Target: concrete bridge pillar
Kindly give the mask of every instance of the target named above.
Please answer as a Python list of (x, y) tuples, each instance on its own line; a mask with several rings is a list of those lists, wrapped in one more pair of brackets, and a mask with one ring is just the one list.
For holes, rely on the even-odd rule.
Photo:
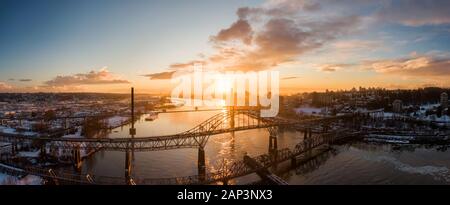
[(128, 150), (127, 148), (125, 159), (125, 176), (126, 182), (128, 185), (132, 178), (132, 153), (129, 148)]
[(68, 120), (69, 119), (65, 118), (64, 123), (64, 129), (67, 129), (68, 125)]
[(86, 117), (84, 117), (84, 136), (88, 137), (87, 136), (88, 130), (88, 118)]
[(72, 151), (73, 159), (73, 164), (74, 168), (78, 171), (81, 171), (81, 164), (82, 166), (81, 155), (80, 148), (76, 148)]
[(278, 127), (270, 127), (268, 128), (269, 134), (269, 153), (276, 152), (277, 148), (277, 137), (279, 133)]
[(310, 151), (312, 139), (312, 132), (311, 128), (309, 128), (305, 130), (305, 132), (304, 137), (305, 135), (304, 142), (303, 141), (304, 145), (304, 146), (307, 151), (306, 150), (306, 155), (312, 154), (311, 153)]
[(17, 142), (13, 142), (12, 144), (11, 151), (12, 156), (15, 156), (16, 155), (18, 150), (17, 146)]
[(231, 128), (235, 128), (235, 115), (234, 108), (231, 108), (230, 113), (230, 126)]
[(199, 179), (201, 182), (206, 180), (206, 169), (205, 156), (205, 152), (203, 147), (200, 147), (198, 150), (198, 173)]
[(80, 147), (76, 147), (72, 150), (73, 160), (74, 167), (77, 171), (81, 171), (82, 162), (81, 158), (81, 154)]
[(45, 159), (47, 155), (46, 152), (46, 144), (45, 142), (41, 142), (40, 147), (40, 158), (44, 160)]
[(276, 152), (277, 148), (277, 138), (276, 136), (270, 135), (269, 138), (269, 153)]
[[(278, 128), (276, 127), (272, 128), (269, 128), (269, 134), (270, 132), (269, 139), (269, 155), (272, 161), (275, 162), (277, 161), (277, 152), (278, 148), (277, 144)], [(274, 164), (273, 168), (275, 169), (277, 168), (277, 164)]]
[(261, 109), (262, 108), (258, 107), (257, 112), (257, 125), (260, 126), (261, 120), (260, 121), (261, 113)]
[(297, 161), (296, 157), (291, 157), (291, 168), (293, 168), (297, 167)]

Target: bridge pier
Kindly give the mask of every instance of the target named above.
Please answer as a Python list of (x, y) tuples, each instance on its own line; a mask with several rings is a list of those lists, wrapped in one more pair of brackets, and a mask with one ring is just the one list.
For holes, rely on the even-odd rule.
[(132, 152), (128, 148), (126, 152), (125, 163), (125, 175), (126, 183), (129, 184), (132, 178)]
[(66, 118), (65, 117), (64, 124), (64, 128), (66, 131), (66, 135), (67, 133), (68, 123), (68, 119)]
[(235, 128), (235, 112), (234, 107), (232, 107), (230, 113), (231, 117), (230, 115), (230, 126), (231, 128)]
[(293, 168), (297, 167), (297, 160), (295, 156), (293, 157), (291, 157), (291, 167)]
[(223, 180), (222, 183), (222, 185), (228, 185), (228, 180)]
[(81, 156), (81, 152), (79, 147), (77, 147), (72, 150), (73, 162), (74, 167), (76, 170), (76, 171), (80, 172), (81, 170), (82, 163)]
[(12, 156), (15, 156), (17, 153), (18, 148), (17, 147), (17, 142), (13, 142), (12, 144), (11, 151)]
[(269, 138), (269, 153), (271, 153), (277, 150), (277, 138), (276, 136), (272, 136), (272, 134)]
[(205, 156), (205, 152), (203, 147), (200, 147), (198, 150), (198, 171), (199, 181), (202, 182), (206, 180), (206, 171)]
[(277, 151), (277, 141), (278, 131), (278, 127), (270, 127), (268, 128), (269, 134), (269, 153), (272, 153)]
[(306, 151), (305, 155), (309, 156), (311, 154), (311, 150), (310, 147), (311, 149), (312, 137), (312, 132), (311, 128), (307, 129), (305, 131), (304, 137), (305, 136), (303, 143), (304, 143), (304, 147), (309, 151)]
[(84, 117), (84, 134), (87, 138), (88, 134), (88, 118), (86, 117)]
[(47, 156), (46, 151), (46, 144), (45, 142), (41, 142), (40, 149), (40, 158), (43, 160), (45, 160), (46, 156)]

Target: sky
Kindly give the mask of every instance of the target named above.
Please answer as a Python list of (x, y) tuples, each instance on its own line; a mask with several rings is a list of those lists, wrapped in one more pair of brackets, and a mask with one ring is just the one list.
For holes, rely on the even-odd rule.
[(190, 1), (174, 0), (132, 0), (128, 1), (112, 0), (0, 0), (0, 92), (126, 92), (133, 86), (138, 92), (153, 93), (167, 93), (173, 86), (170, 82), (171, 73), (188, 69), (195, 63), (202, 63), (204, 68), (217, 71), (247, 71), (280, 70), (280, 87), (282, 93), (290, 93), (345, 89), (356, 87), (381, 87), (389, 89), (406, 89), (431, 86), (450, 87), (450, 1), (432, 0), (383, 0), (379, 1), (361, 0), (221, 0), (194, 0)]

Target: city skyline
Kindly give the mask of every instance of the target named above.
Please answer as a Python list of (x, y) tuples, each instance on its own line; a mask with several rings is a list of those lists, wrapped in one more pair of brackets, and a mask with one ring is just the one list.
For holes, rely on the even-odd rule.
[(450, 15), (448, 2), (436, 1), (389, 0), (380, 2), (358, 1), (350, 4), (346, 1), (255, 1), (222, 2), (204, 1), (182, 2), (158, 1), (132, 1), (124, 6), (118, 1), (58, 1), (51, 4), (19, 1), (3, 1), (0, 5), (1, 17), (0, 52), (0, 92), (98, 92), (127, 93), (130, 86), (142, 93), (168, 93), (174, 85), (170, 84), (170, 74), (187, 68), (194, 63), (203, 63), (206, 68), (218, 71), (255, 71), (275, 69), (280, 71), (280, 90), (282, 94), (304, 92), (345, 89), (356, 87), (380, 87), (390, 89), (406, 89), (431, 86), (449, 87), (447, 80), (450, 75)]

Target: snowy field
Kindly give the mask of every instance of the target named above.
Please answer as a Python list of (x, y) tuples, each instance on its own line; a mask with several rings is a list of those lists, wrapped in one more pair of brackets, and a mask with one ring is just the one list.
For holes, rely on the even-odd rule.
[(31, 175), (28, 175), (21, 179), (19, 179), (16, 177), (0, 173), (0, 185), (41, 185), (43, 184), (43, 180), (39, 177)]
[(34, 136), (38, 134), (35, 132), (28, 131), (22, 132), (20, 132), (13, 128), (2, 126), (0, 126), (0, 133), (11, 134), (17, 134), (29, 136)]
[(128, 120), (129, 120), (129, 117), (117, 116), (113, 116), (115, 117), (108, 118), (107, 123), (108, 123), (108, 127), (113, 128), (121, 126), (122, 124)]
[(310, 115), (318, 115), (322, 112), (322, 108), (306, 107), (301, 107), (299, 108), (295, 108), (294, 110), (297, 114)]

